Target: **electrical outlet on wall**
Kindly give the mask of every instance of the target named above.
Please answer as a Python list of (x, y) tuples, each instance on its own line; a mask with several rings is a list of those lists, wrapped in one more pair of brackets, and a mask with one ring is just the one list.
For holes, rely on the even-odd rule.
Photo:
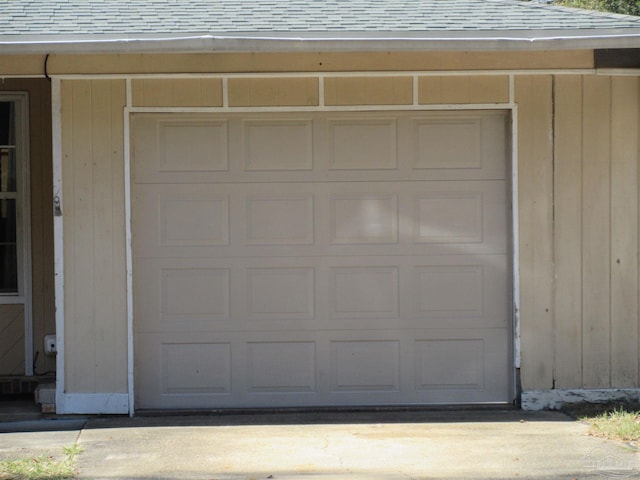
[(46, 335), (44, 338), (44, 351), (46, 355), (53, 355), (57, 354), (57, 342), (56, 335)]

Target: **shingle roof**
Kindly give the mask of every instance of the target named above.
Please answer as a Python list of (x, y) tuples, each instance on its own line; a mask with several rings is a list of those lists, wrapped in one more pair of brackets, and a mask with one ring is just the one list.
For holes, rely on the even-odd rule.
[(214, 34), (248, 32), (363, 32), (516, 30), (559, 29), (603, 29), (640, 27), (640, 18), (570, 9), (540, 3), (509, 0), (222, 0), (5, 0), (0, 2), (0, 35), (101, 34), (183, 33), (205, 33)]
[(640, 18), (565, 8), (534, 1), (504, 0), (0, 0), (0, 45), (15, 45), (37, 40), (74, 42), (129, 41), (160, 36), (183, 39), (188, 36), (294, 38), (298, 39), (320, 38), (347, 39), (351, 38), (438, 39), (464, 38), (503, 39), (507, 37), (532, 39), (540, 37), (540, 32), (547, 32), (543, 37), (631, 36), (640, 38)]

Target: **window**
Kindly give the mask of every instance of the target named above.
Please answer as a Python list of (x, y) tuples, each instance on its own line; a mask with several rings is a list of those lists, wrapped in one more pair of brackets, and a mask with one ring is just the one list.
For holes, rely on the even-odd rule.
[(0, 304), (15, 303), (25, 304), (25, 318), (29, 315), (31, 265), (30, 258), (30, 231), (28, 121), (28, 98), (26, 93), (18, 93), (0, 92)]
[(19, 294), (18, 271), (18, 223), (17, 219), (18, 201), (17, 151), (16, 132), (16, 103), (9, 101), (0, 101), (0, 294)]

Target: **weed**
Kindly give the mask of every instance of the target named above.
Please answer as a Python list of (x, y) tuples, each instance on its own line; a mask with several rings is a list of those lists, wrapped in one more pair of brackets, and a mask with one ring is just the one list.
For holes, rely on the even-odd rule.
[(590, 433), (593, 435), (615, 440), (630, 442), (635, 442), (640, 441), (640, 405), (633, 403), (619, 403), (595, 404), (588, 404), (575, 406), (567, 412), (577, 418), (590, 424)]
[(74, 478), (76, 474), (75, 461), (76, 456), (83, 451), (76, 443), (72, 446), (63, 449), (64, 457), (61, 459), (56, 459), (51, 456), (43, 455), (36, 457), (24, 458), (12, 460), (0, 460), (0, 480), (61, 480)]

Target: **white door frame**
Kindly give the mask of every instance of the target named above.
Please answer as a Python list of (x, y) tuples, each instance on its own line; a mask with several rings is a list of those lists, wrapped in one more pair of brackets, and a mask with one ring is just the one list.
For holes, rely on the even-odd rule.
[[(168, 74), (113, 75), (71, 75), (53, 76), (52, 83), (53, 189), (55, 202), (60, 206), (64, 205), (62, 195), (62, 141), (61, 108), (61, 80), (85, 79), (123, 79), (126, 83), (126, 105), (124, 109), (124, 174), (126, 230), (126, 277), (127, 289), (128, 413), (133, 417), (135, 410), (133, 301), (133, 272), (132, 259), (130, 115), (139, 112), (169, 113), (292, 112), (327, 111), (429, 111), (502, 110), (510, 113), (511, 123), (510, 156), (511, 180), (510, 190), (511, 222), (511, 292), (512, 296), (511, 351), (513, 396), (517, 394), (516, 374), (520, 366), (520, 323), (519, 318), (520, 292), (519, 279), (518, 166), (517, 143), (518, 108), (515, 99), (514, 79), (517, 71), (491, 71), (388, 72), (343, 72), (283, 73), (174, 75)], [(318, 107), (229, 107), (227, 79), (239, 77), (266, 77), (270, 76), (305, 76), (318, 78), (319, 102)], [(393, 76), (413, 76), (414, 103), (409, 105), (335, 107), (324, 105), (324, 79), (329, 76), (364, 76), (376, 77)], [(506, 103), (425, 105), (417, 103), (418, 77), (436, 75), (502, 75), (509, 75), (509, 99)], [(223, 101), (221, 107), (135, 107), (132, 101), (132, 80), (136, 78), (221, 78), (223, 86)], [(65, 408), (65, 399), (70, 395), (65, 393), (64, 294), (64, 251), (63, 216), (54, 216), (54, 254), (57, 348), (57, 372), (56, 401), (58, 413), (73, 413), (72, 397)], [(527, 74), (548, 74), (548, 71), (526, 71)], [(582, 71), (573, 71), (569, 73), (586, 73)], [(109, 413), (124, 413), (119, 410)]]

